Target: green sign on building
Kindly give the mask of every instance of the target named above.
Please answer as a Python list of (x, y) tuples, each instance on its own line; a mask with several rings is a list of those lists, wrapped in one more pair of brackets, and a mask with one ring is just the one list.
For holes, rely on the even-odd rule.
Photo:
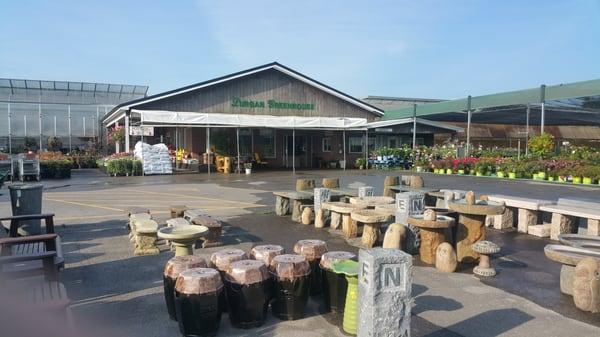
[(243, 100), (239, 98), (232, 98), (232, 107), (245, 108), (261, 108), (278, 109), (301, 110), (314, 110), (315, 108), (314, 103), (307, 103), (285, 102), (280, 102), (272, 99), (267, 101), (268, 102), (263, 101)]

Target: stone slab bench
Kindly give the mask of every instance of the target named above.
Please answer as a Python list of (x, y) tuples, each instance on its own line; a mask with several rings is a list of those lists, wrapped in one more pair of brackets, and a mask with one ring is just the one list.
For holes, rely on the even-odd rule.
[(488, 200), (498, 202), (504, 202), (506, 208), (504, 214), (493, 216), (493, 224), (495, 229), (504, 229), (513, 227), (514, 209), (516, 208), (518, 213), (517, 230), (522, 233), (529, 233), (529, 226), (534, 226), (538, 224), (539, 212), (541, 206), (552, 204), (554, 201), (547, 200), (526, 198), (502, 195), (488, 195)]
[(314, 193), (306, 191), (302, 191), (298, 192), (294, 191), (275, 191), (272, 193), (276, 196), (275, 207), (275, 213), (279, 216), (284, 216), (290, 213), (290, 202), (291, 204), (292, 221), (301, 222), (301, 205), (306, 204), (311, 204), (314, 198)]
[(577, 206), (565, 205), (561, 204), (547, 205), (540, 207), (541, 211), (552, 213), (551, 232), (551, 240), (558, 240), (558, 236), (561, 234), (575, 233), (577, 228), (576, 218), (582, 218), (587, 219), (588, 235), (600, 235), (600, 202), (595, 206), (597, 207)]

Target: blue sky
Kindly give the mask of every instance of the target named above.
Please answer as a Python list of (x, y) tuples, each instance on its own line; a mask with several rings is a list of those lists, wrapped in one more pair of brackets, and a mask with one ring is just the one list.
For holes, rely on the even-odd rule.
[(453, 98), (553, 84), (600, 78), (600, 1), (361, 1), (60, 1), (18, 1), (0, 0), (0, 77), (101, 82), (149, 85), (151, 94), (220, 76), (273, 61), (277, 61), (349, 94), (359, 97), (370, 95)]

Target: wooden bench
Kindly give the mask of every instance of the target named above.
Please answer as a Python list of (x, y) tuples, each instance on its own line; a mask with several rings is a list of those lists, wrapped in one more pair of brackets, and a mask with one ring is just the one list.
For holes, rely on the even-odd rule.
[(494, 216), (494, 228), (499, 229), (504, 229), (514, 227), (514, 209), (517, 209), (518, 214), (517, 227), (518, 232), (528, 233), (532, 230), (536, 230), (530, 226), (538, 226), (539, 212), (542, 206), (552, 204), (553, 202), (549, 200), (534, 199), (510, 196), (502, 195), (488, 195), (488, 200), (498, 202), (504, 202), (506, 208), (503, 214)]
[(551, 239), (557, 240), (560, 234), (576, 233), (577, 229), (577, 218), (582, 218), (587, 219), (588, 235), (600, 235), (600, 202), (596, 202), (592, 200), (579, 199), (575, 198), (559, 198), (557, 203), (540, 207), (541, 211), (552, 213), (551, 230)]

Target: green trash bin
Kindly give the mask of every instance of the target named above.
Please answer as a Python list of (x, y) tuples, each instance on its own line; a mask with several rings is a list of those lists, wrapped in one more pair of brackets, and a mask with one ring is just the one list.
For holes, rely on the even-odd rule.
[[(10, 196), (13, 216), (21, 215), (40, 214), (42, 209), (42, 190), (43, 186), (39, 184), (14, 184), (9, 186)], [(36, 235), (41, 234), (41, 220), (28, 220), (21, 223), (22, 224), (17, 233), (24, 236), (29, 235)]]

